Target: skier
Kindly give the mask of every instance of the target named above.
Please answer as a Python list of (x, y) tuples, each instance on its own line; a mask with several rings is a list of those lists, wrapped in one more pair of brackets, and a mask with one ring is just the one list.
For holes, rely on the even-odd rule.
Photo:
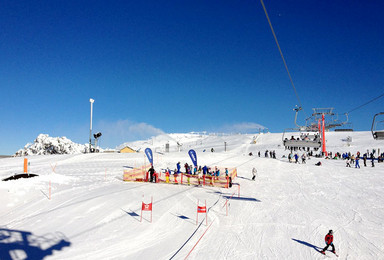
[(360, 168), (359, 161), (360, 157), (356, 157), (355, 164), (355, 168)]
[(253, 178), (252, 176), (252, 180), (254, 181), (255, 180), (257, 173), (257, 171), (255, 167), (252, 169)]
[(346, 159), (346, 167), (351, 167), (350, 163), (350, 159)]
[(170, 171), (168, 167), (165, 173), (166, 179), (166, 183), (169, 183), (170, 173)]
[(367, 159), (367, 155), (365, 154), (364, 153), (363, 158), (364, 166), (366, 167), (367, 166), (366, 163)]
[(301, 157), (302, 161), (302, 164), (306, 164), (306, 156), (304, 152)]
[(325, 254), (325, 252), (328, 248), (330, 246), (332, 247), (332, 251), (331, 252), (335, 254), (336, 254), (335, 249), (333, 242), (333, 231), (331, 230), (330, 229), (328, 233), (325, 237), (325, 241), (326, 245), (321, 252), (323, 254)]
[(374, 158), (374, 153), (369, 154), (371, 155), (371, 163), (372, 167), (375, 167), (374, 162), (375, 156)]
[(298, 163), (298, 159), (299, 157), (297, 153), (295, 153), (294, 157), (295, 159), (295, 163)]

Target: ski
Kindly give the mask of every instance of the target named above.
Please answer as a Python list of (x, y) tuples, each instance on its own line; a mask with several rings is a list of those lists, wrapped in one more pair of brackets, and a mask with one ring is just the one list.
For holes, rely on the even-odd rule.
[[(322, 251), (320, 251), (318, 252), (326, 256), (327, 256), (324, 250), (324, 252)], [(336, 252), (329, 251), (332, 252), (334, 254), (335, 254), (336, 257), (340, 257), (339, 256)]]

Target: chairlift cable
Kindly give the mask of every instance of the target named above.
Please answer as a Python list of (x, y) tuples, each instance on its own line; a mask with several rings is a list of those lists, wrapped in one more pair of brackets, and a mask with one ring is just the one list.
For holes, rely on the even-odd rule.
[(346, 113), (348, 114), (358, 109), (359, 109), (364, 106), (367, 105), (372, 102), (384, 96), (384, 93), (367, 102), (353, 109)]
[(273, 35), (279, 51), (283, 62), (286, 70), (288, 74), (290, 81), (295, 93), (297, 99), (300, 106), (301, 109), (302, 107), (302, 105), (296, 89), (292, 78), (287, 65), (281, 49), (279, 44), (275, 33), (269, 17), (265, 6), (263, 2), (263, 0), (260, 0), (260, 1), (262, 5), (267, 19)]

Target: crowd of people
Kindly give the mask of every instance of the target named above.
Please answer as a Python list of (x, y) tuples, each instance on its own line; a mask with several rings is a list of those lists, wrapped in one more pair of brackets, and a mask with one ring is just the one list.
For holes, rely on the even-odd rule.
[[(228, 168), (225, 168), (224, 173), (221, 173), (220, 169), (216, 166), (213, 168), (209, 167), (205, 165), (203, 167), (201, 166), (194, 166), (190, 165), (187, 163), (184, 164), (184, 171), (182, 172), (180, 162), (176, 163), (176, 167), (173, 171), (168, 168), (163, 171), (168, 178), (172, 173), (175, 177), (176, 176), (181, 173), (188, 175), (195, 175), (200, 177), (209, 176), (218, 178), (219, 177), (224, 175), (229, 177), (229, 173)], [(155, 171), (153, 165), (151, 165), (150, 169), (147, 171), (149, 182), (157, 182), (158, 177), (158, 173)]]
[[(267, 158), (269, 157), (270, 158), (276, 159), (276, 153), (277, 152), (273, 151), (266, 150), (264, 153), (264, 157)], [(261, 153), (262, 152), (258, 151), (258, 157), (261, 157)], [(253, 156), (253, 153), (251, 152), (247, 155), (252, 156)]]
[[(307, 158), (313, 157), (337, 160), (345, 160), (346, 164), (346, 167), (351, 167), (360, 168), (360, 161), (362, 161), (365, 168), (370, 161), (371, 167), (375, 167), (375, 161), (381, 164), (384, 160), (384, 153), (380, 153), (376, 158), (376, 151), (374, 148), (371, 152), (367, 151), (367, 153), (362, 154), (358, 151), (356, 155), (349, 152), (339, 153), (341, 152), (332, 153), (334, 152), (328, 152), (326, 156), (323, 153), (313, 154), (313, 151), (307, 152), (303, 152), (301, 156), (297, 153), (292, 152), (288, 154), (288, 161), (291, 163), (300, 163), (300, 158), (302, 164), (305, 164)], [(321, 166), (321, 163), (318, 163), (317, 166)]]
[(350, 152), (346, 152), (342, 153), (342, 154), (338, 152), (333, 155), (332, 153), (329, 153), (326, 159), (341, 159), (346, 161), (346, 167), (351, 167), (360, 168), (360, 160), (364, 161), (363, 162), (364, 167), (368, 166), (367, 165), (367, 161), (371, 163), (371, 167), (375, 167), (375, 161), (379, 162), (377, 163), (382, 163), (384, 160), (384, 153), (378, 153), (377, 159), (376, 156), (376, 151), (374, 148), (370, 153), (367, 149), (366, 153), (362, 154), (358, 151), (355, 157), (355, 154), (351, 154)]

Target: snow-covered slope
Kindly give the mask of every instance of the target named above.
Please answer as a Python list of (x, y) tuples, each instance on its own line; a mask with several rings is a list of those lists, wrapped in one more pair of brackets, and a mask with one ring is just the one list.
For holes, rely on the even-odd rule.
[[(307, 160), (307, 164), (294, 164), (281, 157), (288, 154), (281, 145), (281, 134), (265, 134), (255, 137), (251, 135), (190, 137), (186, 135), (171, 138), (184, 144), (182, 152), (154, 153), (155, 169), (174, 168), (178, 161), (191, 163), (185, 147), (197, 148), (198, 165), (237, 167), (239, 176), (233, 181), (238, 184), (229, 189), (146, 183), (127, 183), (122, 181), (123, 170), (146, 163), (145, 155), (141, 153), (129, 154), (100, 154), (48, 155), (29, 156), (30, 172), (40, 175), (33, 178), (14, 181), (0, 182), (0, 259), (24, 259), (28, 256), (33, 259), (183, 259), (236, 259), (325, 259), (318, 251), (324, 247), (324, 237), (330, 228), (334, 230), (334, 243), (340, 259), (384, 259), (384, 188), (384, 163), (369, 164), (358, 169), (345, 167), (345, 161), (314, 158)], [(373, 141), (369, 132), (340, 133), (330, 132), (326, 143), (331, 152), (361, 152), (374, 149), (384, 151), (384, 141)], [(1, 179), (23, 171), (23, 157), (0, 159), (0, 175)], [(202, 204), (206, 201), (208, 209), (208, 227), (203, 213), (199, 215), (199, 220), (196, 226), (196, 206), (198, 199)], [(150, 212), (144, 212), (142, 223), (140, 219), (142, 201), (148, 203), (153, 196), (153, 222), (150, 224)], [(251, 151), (263, 151), (276, 149), (277, 159), (247, 155)], [(253, 166), (258, 169), (256, 182), (250, 179)], [(162, 147), (164, 140), (154, 139), (152, 145), (156, 147)], [(217, 148), (214, 152), (202, 151), (212, 146)], [(229, 148), (225, 153), (223, 142), (227, 142)], [(315, 166), (316, 161), (322, 161), (323, 167)], [(345, 141), (348, 135), (353, 139), (349, 144)], [(336, 258), (329, 251), (326, 258)], [(51, 200), (47, 199), (51, 183)], [(226, 201), (229, 206), (227, 217), (226, 210)]]

